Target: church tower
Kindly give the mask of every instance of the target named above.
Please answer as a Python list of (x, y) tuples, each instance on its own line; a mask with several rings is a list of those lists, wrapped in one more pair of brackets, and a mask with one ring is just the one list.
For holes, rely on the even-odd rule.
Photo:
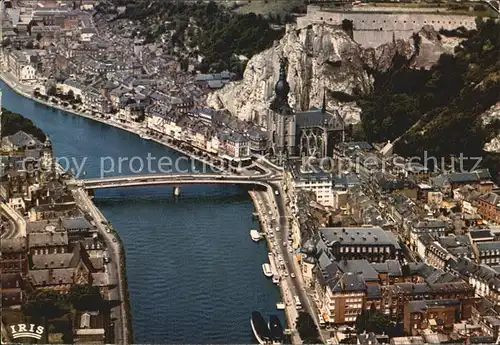
[(275, 97), (271, 103), (268, 115), (268, 128), (270, 148), (270, 153), (274, 156), (279, 158), (280, 164), (287, 157), (296, 155), (296, 118), (292, 109), (288, 102), (288, 95), (290, 91), (290, 87), (286, 79), (286, 64), (283, 58), (280, 61), (280, 70), (279, 79), (275, 86)]

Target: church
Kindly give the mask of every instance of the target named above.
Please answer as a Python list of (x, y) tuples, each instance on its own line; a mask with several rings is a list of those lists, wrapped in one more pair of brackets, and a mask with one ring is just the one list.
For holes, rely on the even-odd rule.
[(326, 157), (331, 157), (333, 153), (333, 145), (343, 140), (344, 132), (344, 122), (337, 111), (331, 112), (326, 109), (326, 91), (324, 95), (321, 109), (313, 108), (307, 111), (299, 112), (295, 112), (288, 103), (288, 96), (290, 91), (290, 87), (286, 79), (286, 63), (283, 57), (280, 61), (280, 69), (279, 78), (275, 86), (275, 95), (270, 105), (267, 116), (268, 144), (269, 142), (268, 151), (271, 157), (276, 157), (279, 163), (283, 164), (284, 160), (291, 159), (304, 156), (321, 158)]

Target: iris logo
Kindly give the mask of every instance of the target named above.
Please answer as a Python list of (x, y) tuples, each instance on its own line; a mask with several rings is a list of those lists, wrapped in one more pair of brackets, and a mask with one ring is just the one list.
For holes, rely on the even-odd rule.
[(44, 327), (40, 326), (36, 326), (35, 324), (19, 324), (10, 326), (13, 339), (22, 338), (33, 338), (39, 340), (40, 340), (44, 331)]

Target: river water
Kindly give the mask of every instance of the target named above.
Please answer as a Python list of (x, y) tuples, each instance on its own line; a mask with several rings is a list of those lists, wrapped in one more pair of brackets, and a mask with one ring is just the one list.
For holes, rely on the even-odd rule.
[[(214, 186), (182, 186), (181, 198), (174, 198), (171, 187), (128, 188), (97, 191), (95, 203), (117, 230), (125, 245), (135, 342), (142, 343), (256, 343), (251, 330), (249, 320), (252, 311), (257, 310), (265, 314), (276, 313), (275, 303), (280, 299), (279, 290), (262, 272), (261, 264), (268, 261), (264, 242), (257, 244), (250, 239), (249, 229), (259, 227), (252, 219), (253, 206), (246, 191), (236, 187)], [(50, 137), (55, 154), (63, 165), (70, 163), (76, 172), (82, 164), (88, 178), (102, 175), (127, 174), (139, 170), (141, 161), (146, 165), (148, 153), (150, 157), (167, 157), (173, 162), (181, 156), (174, 151), (125, 131), (38, 104), (15, 93), (4, 83), (0, 82), (3, 98), (3, 106), (30, 119)], [(172, 167), (182, 170), (201, 167), (184, 160)], [(153, 161), (152, 170), (159, 170)], [(129, 160), (137, 156), (132, 165)], [(121, 156), (123, 164), (118, 164)]]

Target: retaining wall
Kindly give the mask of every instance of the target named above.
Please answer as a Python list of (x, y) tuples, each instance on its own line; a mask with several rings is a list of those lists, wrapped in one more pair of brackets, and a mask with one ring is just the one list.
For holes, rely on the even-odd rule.
[(394, 13), (389, 11), (385, 12), (380, 9), (375, 13), (373, 9), (352, 11), (332, 10), (326, 11), (322, 10), (317, 6), (309, 6), (307, 16), (297, 18), (298, 28), (303, 28), (310, 24), (322, 23), (339, 26), (343, 20), (349, 20), (353, 22), (354, 34), (354, 40), (364, 46), (370, 47), (375, 46), (392, 41), (394, 35), (396, 39), (410, 37), (412, 33), (417, 32), (425, 25), (431, 25), (437, 30), (443, 29), (452, 30), (462, 26), (468, 29), (476, 29), (475, 17), (471, 15), (460, 15), (445, 13), (436, 13), (435, 10), (425, 9), (417, 11), (411, 9), (404, 13)]

